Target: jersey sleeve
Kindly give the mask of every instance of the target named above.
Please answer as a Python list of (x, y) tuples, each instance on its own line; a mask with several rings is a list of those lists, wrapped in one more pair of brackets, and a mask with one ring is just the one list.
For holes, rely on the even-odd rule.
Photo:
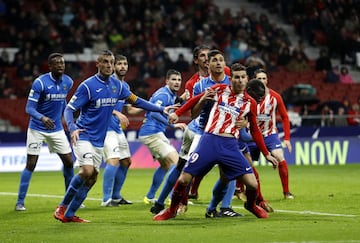
[(78, 88), (75, 93), (70, 100), (68, 104), (69, 108), (70, 108), (75, 111), (82, 107), (84, 105), (89, 101), (91, 97), (91, 93), (89, 87), (84, 83), (82, 83)]
[(35, 79), (35, 80), (32, 85), (31, 89), (28, 96), (28, 100), (35, 101), (33, 102), (38, 102), (39, 99), (42, 92), (44, 88), (42, 83), (40, 79)]
[(198, 95), (191, 98), (183, 105), (178, 109), (175, 112), (176, 115), (180, 116), (190, 109), (195, 106), (195, 105), (200, 99), (204, 94), (202, 93)]
[(267, 149), (263, 139), (263, 137), (258, 127), (256, 118), (257, 110), (257, 106), (256, 101), (251, 98), (250, 100), (251, 102), (250, 112), (248, 114), (248, 118), (250, 125), (250, 132), (256, 144), (262, 153), (266, 156), (270, 153)]
[(290, 123), (286, 108), (282, 98), (278, 93), (274, 92), (274, 97), (276, 98), (278, 105), (278, 111), (280, 115), (282, 121), (284, 132), (284, 140), (290, 140)]

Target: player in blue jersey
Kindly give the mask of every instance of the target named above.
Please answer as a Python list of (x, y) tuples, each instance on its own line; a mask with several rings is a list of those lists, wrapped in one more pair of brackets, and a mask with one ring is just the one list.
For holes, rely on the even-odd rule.
[[(179, 157), (175, 148), (171, 145), (169, 140), (165, 135), (166, 127), (185, 129), (187, 124), (183, 123), (169, 124), (166, 116), (158, 113), (151, 112), (147, 112), (143, 123), (139, 132), (139, 140), (148, 147), (154, 159), (155, 159), (161, 164), (154, 172), (152, 183), (148, 192), (144, 198), (144, 204), (150, 204), (154, 202), (155, 195), (163, 180), (166, 173), (170, 168), (175, 166)], [(159, 105), (166, 106), (177, 104), (177, 93), (181, 87), (181, 73), (175, 70), (171, 69), (166, 72), (166, 85), (157, 90), (149, 100), (156, 105), (161, 106)]]
[(73, 169), (73, 163), (70, 144), (65, 134), (62, 123), (62, 116), (66, 103), (66, 98), (69, 91), (73, 87), (73, 82), (72, 78), (65, 74), (65, 61), (63, 55), (59, 53), (51, 53), (48, 58), (49, 72), (38, 77), (34, 81), (30, 90), (26, 106), (26, 113), (30, 115), (30, 120), (27, 132), (27, 157), (26, 166), (21, 174), (17, 200), (15, 208), (16, 211), (25, 211), (24, 201), (26, 196), (32, 175), (37, 163), (41, 148), (44, 141), (46, 142), (51, 153), (57, 153), (62, 161), (63, 165), (63, 174), (65, 181), (65, 187), (67, 188), (74, 174)]
[[(124, 100), (146, 110), (167, 114), (172, 107), (157, 106), (138, 97), (132, 93), (129, 89), (113, 76), (115, 58), (112, 52), (108, 50), (105, 50), (98, 56), (96, 65), (98, 69), (98, 72), (81, 83), (65, 109), (64, 114), (65, 120), (69, 129), (75, 155), (80, 167), (78, 173), (72, 179), (63, 199), (53, 214), (54, 218), (63, 222), (73, 222), (84, 223), (90, 221), (75, 216), (75, 213), (85, 199), (89, 191), (96, 182), (99, 169), (102, 159), (104, 142), (106, 135), (108, 125), (109, 126), (113, 110), (119, 99)], [(80, 110), (80, 114), (75, 124), (73, 114)]]
[[(125, 100), (119, 100), (115, 107), (107, 133), (104, 144), (104, 155), (106, 163), (103, 175), (103, 200), (101, 204), (103, 206), (117, 206), (123, 204), (132, 204), (132, 202), (127, 200), (122, 197), (120, 192), (126, 178), (127, 172), (131, 164), (130, 151), (129, 145), (122, 128), (127, 126), (129, 122), (126, 116), (122, 113), (123, 107), (127, 114), (135, 114), (143, 111), (144, 110), (132, 106), (126, 103)], [(115, 70), (114, 75), (123, 85), (128, 87), (128, 84), (123, 80), (128, 70), (128, 61), (126, 57), (122, 55), (115, 55)]]

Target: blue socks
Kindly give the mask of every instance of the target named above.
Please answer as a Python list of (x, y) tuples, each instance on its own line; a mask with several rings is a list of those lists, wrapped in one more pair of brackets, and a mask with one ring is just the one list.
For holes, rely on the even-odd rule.
[(222, 201), (221, 208), (229, 208), (231, 207), (232, 199), (233, 198), (236, 187), (236, 180), (233, 180), (228, 183), (228, 188), (226, 193)]
[(28, 189), (32, 175), (32, 172), (25, 168), (22, 173), (20, 178), (20, 182), (18, 191), (18, 195), (17, 204), (20, 204), (24, 205), (24, 202)]
[(152, 199), (154, 198), (156, 193), (162, 182), (167, 171), (163, 168), (162, 167), (158, 167), (155, 171), (153, 177), (152, 183), (148, 193), (147, 193), (146, 197), (150, 199)]
[(84, 182), (77, 173), (72, 179), (69, 186), (61, 203), (59, 204), (65, 206), (69, 205), (72, 200), (73, 199), (75, 194), (77, 193), (79, 189), (84, 183)]
[(75, 196), (69, 205), (66, 212), (64, 216), (67, 218), (70, 218), (74, 216), (76, 211), (80, 208), (80, 206), (82, 203), (86, 198), (88, 193), (91, 188), (84, 184), (83, 185), (83, 186), (79, 188), (77, 194), (76, 192)]
[(166, 180), (163, 187), (161, 191), (158, 200), (157, 198), (157, 203), (164, 205), (167, 197), (170, 193), (174, 186), (180, 174), (180, 171), (175, 167), (177, 166), (171, 166), (170, 169), (166, 178)]
[(128, 167), (123, 167), (125, 166), (120, 165), (117, 170), (116, 172), (114, 184), (113, 188), (112, 197), (114, 199), (120, 199), (122, 198), (120, 193), (123, 185), (125, 181), (128, 170)]
[(115, 176), (119, 166), (115, 166), (108, 164), (106, 164), (103, 175), (103, 202), (105, 202), (111, 198), (113, 192), (113, 188), (115, 179)]
[(222, 183), (219, 178), (214, 186), (213, 191), (213, 195), (209, 205), (207, 209), (209, 211), (215, 210), (217, 206), (223, 199), (223, 198), (227, 191), (228, 187), (228, 183), (226, 184)]
[(63, 173), (65, 184), (65, 191), (66, 191), (74, 175), (74, 171), (73, 167), (63, 167)]

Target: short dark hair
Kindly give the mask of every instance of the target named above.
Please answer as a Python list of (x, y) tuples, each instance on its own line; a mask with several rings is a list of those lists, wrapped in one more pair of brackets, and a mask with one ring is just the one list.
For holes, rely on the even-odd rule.
[(265, 86), (260, 80), (256, 79), (252, 79), (247, 83), (246, 88), (246, 92), (253, 98), (258, 102), (264, 97), (265, 93)]
[(246, 67), (243, 65), (239, 63), (235, 63), (231, 65), (230, 69), (230, 73), (231, 77), (233, 73), (235, 71), (246, 71)]
[(178, 71), (174, 69), (169, 69), (166, 74), (166, 79), (169, 79), (171, 75), (177, 75), (181, 76), (181, 73)]
[(51, 53), (48, 57), (48, 63), (50, 63), (51, 62), (53, 58), (58, 57), (62, 57), (64, 56), (60, 53)]
[(209, 60), (216, 55), (220, 54), (220, 55), (224, 56), (224, 55), (220, 50), (214, 49), (212, 50), (210, 50), (208, 54), (208, 58)]
[(193, 59), (196, 59), (198, 56), (200, 51), (203, 50), (210, 50), (210, 47), (205, 45), (199, 45), (201, 46), (196, 46), (193, 50)]
[(127, 60), (127, 57), (123, 55), (117, 54), (119, 55), (115, 55), (115, 63), (118, 61), (123, 60)]

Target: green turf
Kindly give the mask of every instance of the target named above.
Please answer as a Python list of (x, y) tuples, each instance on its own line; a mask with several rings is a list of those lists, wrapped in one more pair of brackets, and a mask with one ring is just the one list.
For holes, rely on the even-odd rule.
[(218, 175), (218, 171), (215, 167), (205, 178), (200, 187), (200, 198), (191, 205), (187, 213), (172, 220), (161, 222), (152, 222), (152, 215), (149, 211), (150, 206), (144, 204), (142, 200), (148, 189), (152, 176), (152, 170), (129, 170), (128, 177), (123, 190), (123, 196), (127, 199), (135, 201), (134, 205), (128, 205), (115, 208), (106, 208), (100, 207), (102, 179), (101, 174), (98, 182), (89, 194), (85, 203), (87, 208), (78, 210), (78, 215), (93, 222), (86, 224), (71, 223), (65, 224), (55, 220), (52, 216), (53, 211), (63, 195), (63, 180), (60, 172), (34, 172), (26, 201), (27, 212), (15, 212), (14, 208), (20, 173), (0, 173), (0, 242), (300, 242), (360, 242), (360, 212), (359, 208), (360, 196), (360, 164), (342, 166), (289, 166), (290, 174), (290, 189), (296, 196), (295, 200), (284, 200), (282, 196), (279, 175), (270, 167), (258, 167), (262, 185), (262, 190), (265, 198), (269, 200), (276, 211), (270, 214), (270, 219), (258, 219), (244, 209), (240, 200), (234, 199), (233, 204), (234, 208), (246, 216), (239, 218), (232, 218), (204, 219), (205, 207), (210, 199), (212, 187)]

